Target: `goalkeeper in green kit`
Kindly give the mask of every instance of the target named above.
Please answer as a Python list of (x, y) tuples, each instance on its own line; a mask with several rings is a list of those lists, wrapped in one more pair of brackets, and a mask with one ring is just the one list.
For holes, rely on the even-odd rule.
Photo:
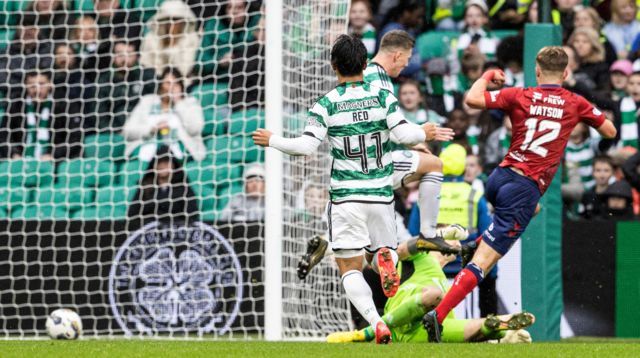
[[(398, 265), (398, 273), (402, 278), (409, 276), (401, 284), (395, 296), (388, 299), (382, 318), (392, 332), (394, 342), (428, 342), (427, 334), (421, 322), (422, 317), (439, 303), (449, 286), (442, 267), (456, 258), (452, 255), (444, 256), (436, 251), (424, 252), (415, 247), (415, 241), (410, 240), (399, 244), (397, 252), (401, 261)], [(502, 343), (531, 343), (531, 336), (523, 329), (534, 323), (535, 319), (532, 314), (523, 312), (511, 315), (495, 316), (479, 319), (455, 319), (452, 312), (444, 321), (443, 342), (474, 342), (496, 340)], [(328, 343), (362, 342), (375, 339), (373, 328), (369, 326), (363, 330), (348, 332), (338, 332), (330, 334), (327, 338)], [(449, 231), (454, 230), (467, 232), (461, 226), (454, 225), (445, 229)], [(464, 233), (453, 233), (457, 237), (465, 237)]]

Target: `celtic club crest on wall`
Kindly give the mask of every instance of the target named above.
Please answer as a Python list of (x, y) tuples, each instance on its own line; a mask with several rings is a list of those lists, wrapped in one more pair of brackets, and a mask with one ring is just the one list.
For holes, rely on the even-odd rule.
[(201, 335), (210, 333), (221, 335), (226, 333), (237, 316), (243, 295), (242, 272), (237, 256), (228, 241), (214, 229), (202, 222), (186, 227), (167, 226), (157, 223), (151, 223), (131, 235), (117, 252), (109, 277), (109, 298), (112, 311), (120, 327), (127, 335), (142, 334), (154, 335), (163, 334), (194, 334)]

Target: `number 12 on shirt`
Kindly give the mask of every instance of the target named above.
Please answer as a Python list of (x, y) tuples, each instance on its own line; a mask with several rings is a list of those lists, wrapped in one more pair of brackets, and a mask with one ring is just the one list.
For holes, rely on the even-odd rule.
[[(543, 145), (554, 140), (559, 136), (561, 128), (561, 123), (549, 120), (539, 120), (536, 118), (530, 118), (525, 121), (525, 125), (527, 126), (527, 130), (524, 141), (520, 148), (523, 151), (528, 150), (542, 157), (546, 157), (549, 151), (541, 145)], [(541, 132), (549, 130), (550, 131), (538, 137), (534, 139), (536, 132)]]

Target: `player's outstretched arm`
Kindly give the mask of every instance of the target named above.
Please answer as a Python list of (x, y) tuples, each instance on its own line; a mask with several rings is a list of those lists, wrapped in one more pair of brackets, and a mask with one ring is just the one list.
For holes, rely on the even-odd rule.
[(599, 127), (598, 126), (597, 130), (602, 137), (609, 139), (615, 138), (617, 131), (614, 124), (609, 120), (605, 120), (603, 124)]
[(501, 87), (504, 84), (505, 76), (502, 70), (488, 70), (472, 85), (465, 98), (465, 104), (472, 108), (479, 109), (485, 109), (486, 107), (485, 97), (484, 93), (485, 93), (490, 82)]
[(251, 135), (255, 144), (264, 147), (272, 147), (287, 154), (297, 156), (304, 156), (312, 154), (317, 150), (321, 143), (321, 140), (317, 138), (311, 133), (307, 134), (307, 132), (301, 136), (296, 138), (284, 138), (273, 133), (265, 129), (258, 129)]

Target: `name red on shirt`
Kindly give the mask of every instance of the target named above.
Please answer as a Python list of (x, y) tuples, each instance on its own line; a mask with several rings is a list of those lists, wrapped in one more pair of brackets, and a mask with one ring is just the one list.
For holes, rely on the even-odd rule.
[(592, 127), (597, 128), (603, 124), (605, 119), (604, 114), (585, 99), (563, 88), (555, 86), (543, 86), (530, 88), (510, 88), (494, 91), (485, 92), (485, 101), (487, 109), (499, 109), (504, 111), (510, 118), (512, 125), (512, 139), (509, 151), (501, 163), (500, 167), (513, 167), (519, 169), (527, 176), (536, 181), (542, 194), (546, 191), (552, 180), (560, 163), (571, 132), (580, 121)]

